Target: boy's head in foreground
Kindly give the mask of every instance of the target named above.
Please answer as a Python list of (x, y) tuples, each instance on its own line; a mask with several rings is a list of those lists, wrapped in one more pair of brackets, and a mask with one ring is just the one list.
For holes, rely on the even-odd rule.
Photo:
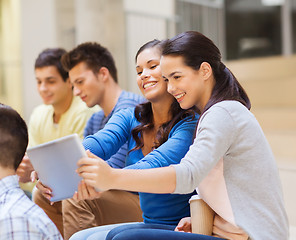
[(15, 171), (18, 167), (21, 162), (26, 150), (28, 142), (28, 135), (27, 126), (25, 122), (19, 114), (15, 110), (8, 106), (0, 103), (0, 167), (3, 169), (7, 169)]

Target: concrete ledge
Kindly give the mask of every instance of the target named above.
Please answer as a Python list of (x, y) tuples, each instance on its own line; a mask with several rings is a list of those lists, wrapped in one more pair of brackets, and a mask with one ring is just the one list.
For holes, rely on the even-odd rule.
[[(292, 228), (292, 232), (296, 233), (296, 194), (295, 190), (296, 174), (296, 164), (291, 162), (282, 161), (282, 162), (278, 161), (278, 165), (280, 178), (282, 184), (285, 206), (287, 213), (289, 221), (290, 226), (295, 226), (295, 228)], [(295, 240), (296, 236), (293, 239)]]
[[(266, 107), (262, 108), (256, 107), (252, 107), (251, 111), (254, 115), (260, 124), (264, 132), (271, 131), (295, 131), (296, 133), (296, 107), (285, 107), (277, 108), (279, 107)], [(296, 80), (295, 82), (295, 90), (296, 88)]]
[(268, 141), (272, 149), (273, 153), (276, 157), (277, 158), (281, 157), (293, 159), (295, 160), (294, 162), (296, 165), (296, 149), (295, 145), (296, 141), (296, 131), (292, 131), (287, 130), (283, 131), (267, 131), (263, 130)]
[(296, 107), (295, 89), (296, 85), (296, 54), (290, 57), (276, 56), (272, 57), (258, 58), (244, 59), (226, 62), (226, 66), (234, 73), (238, 80), (246, 90), (250, 98), (252, 105), (258, 107), (267, 107), (271, 106), (284, 107), (290, 106), (291, 107)]
[(296, 238), (296, 226), (294, 226), (290, 225), (290, 235), (289, 240), (295, 240)]

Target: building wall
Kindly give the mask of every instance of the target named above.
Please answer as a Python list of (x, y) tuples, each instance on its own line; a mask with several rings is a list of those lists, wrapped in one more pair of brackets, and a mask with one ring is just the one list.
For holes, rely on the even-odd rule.
[(22, 100), (23, 94), (21, 86), (21, 57), (20, 53), (21, 49), (20, 40), (20, 4), (18, 0), (0, 0), (0, 68), (0, 102), (6, 104), (13, 106), (17, 110), (22, 114), (23, 107), (22, 104)]
[(115, 60), (118, 70), (118, 77), (120, 86), (127, 89), (126, 74), (125, 51), (125, 31), (124, 8), (122, 0), (75, 0), (75, 32), (76, 44), (77, 44), (89, 41), (94, 41), (99, 43), (108, 48)]
[(143, 0), (125, 0), (124, 2), (126, 31), (126, 63), (128, 83), (127, 88), (134, 92), (140, 92), (136, 84), (135, 57), (137, 50), (145, 43), (151, 40), (156, 39), (162, 40), (171, 37), (175, 35), (175, 31), (174, 27), (175, 23), (174, 12), (174, 1), (168, 0), (161, 0), (163, 1), (153, 0), (149, 1)]
[(115, 59), (118, 70), (119, 81), (119, 85), (124, 89), (135, 92), (139, 92), (135, 79), (134, 57), (138, 48), (146, 42), (155, 38), (163, 39), (174, 35), (174, 1), (168, 0), (164, 0), (160, 2), (156, 0), (149, 1), (141, 0), (65, 0), (61, 1), (55, 0), (28, 0), (24, 1), (16, 0), (20, 1), (21, 21), (21, 40), (22, 78), (21, 76), (22, 87), (21, 91), (23, 94), (22, 100), (24, 116), (28, 120), (33, 108), (42, 102), (36, 89), (34, 70), (34, 62), (38, 54), (44, 49), (50, 47), (62, 47), (69, 50), (78, 44), (88, 41), (95, 41), (100, 43), (109, 49)]
[(35, 60), (40, 52), (46, 48), (61, 47), (68, 50), (75, 46), (74, 31), (74, 4), (72, 0), (65, 0), (61, 1), (55, 0), (45, 0), (41, 1), (37, 0), (27, 0), (25, 1), (20, 1), (21, 5), (21, 47), (22, 69), (22, 77), (23, 109), (25, 119), (28, 120), (33, 108), (42, 103), (36, 88), (36, 84), (34, 72), (34, 66)]

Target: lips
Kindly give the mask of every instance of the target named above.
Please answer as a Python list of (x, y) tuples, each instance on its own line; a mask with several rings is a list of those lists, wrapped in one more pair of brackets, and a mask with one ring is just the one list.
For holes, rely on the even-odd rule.
[(180, 93), (175, 95), (174, 96), (179, 103), (181, 100), (182, 100), (186, 93), (182, 92), (184, 93)]
[(79, 97), (81, 98), (81, 100), (85, 102), (86, 98), (86, 96), (81, 97), (83, 96)]
[(143, 89), (146, 89), (153, 86), (157, 84), (157, 81), (150, 81), (143, 84)]
[(42, 99), (45, 101), (47, 101), (51, 99), (52, 97), (52, 95), (46, 95), (48, 96), (42, 95)]

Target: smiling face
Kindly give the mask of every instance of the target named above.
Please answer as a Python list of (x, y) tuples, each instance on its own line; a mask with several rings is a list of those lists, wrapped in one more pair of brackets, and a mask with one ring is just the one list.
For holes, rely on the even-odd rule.
[(67, 99), (71, 94), (72, 96), (72, 86), (69, 79), (68, 78), (65, 82), (55, 66), (44, 66), (46, 67), (36, 68), (35, 71), (35, 75), (37, 83), (37, 89), (43, 101), (43, 103), (48, 105), (50, 104), (54, 106), (58, 106), (59, 104), (63, 104), (65, 99)]
[(82, 62), (72, 68), (69, 72), (69, 76), (74, 88), (74, 95), (79, 96), (86, 103), (88, 107), (92, 107), (101, 103), (104, 95), (104, 84), (101, 80), (102, 77), (100, 73), (94, 74), (94, 72), (87, 67), (86, 63)]
[(160, 50), (156, 47), (151, 47), (153, 48), (148, 48), (144, 50), (138, 55), (136, 63), (137, 78), (137, 82), (138, 86), (145, 98), (151, 102), (155, 102), (157, 101), (164, 100), (164, 98), (171, 98), (170, 94), (167, 91), (167, 84), (163, 79), (160, 67)]
[(184, 109), (188, 109), (195, 106), (202, 111), (209, 99), (211, 95), (212, 86), (213, 79), (211, 69), (209, 63), (202, 63), (199, 70), (195, 70), (192, 68), (184, 64), (184, 59), (180, 56), (163, 56), (161, 59), (161, 68), (163, 76), (167, 79), (168, 83), (168, 92), (176, 98), (180, 105)]

